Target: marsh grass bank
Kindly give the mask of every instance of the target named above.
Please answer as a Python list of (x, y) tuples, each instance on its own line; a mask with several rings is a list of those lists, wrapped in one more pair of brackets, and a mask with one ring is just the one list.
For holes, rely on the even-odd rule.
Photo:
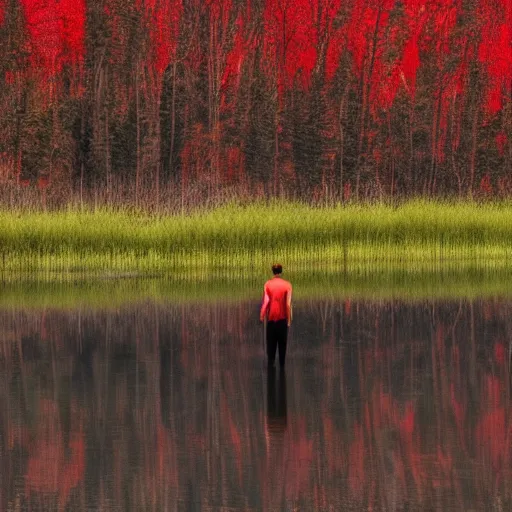
[(512, 255), (512, 203), (485, 204), (412, 201), (396, 207), (382, 204), (327, 207), (311, 207), (299, 203), (277, 202), (244, 206), (229, 205), (207, 212), (162, 217), (120, 210), (75, 211), (71, 210), (48, 213), (20, 211), (0, 211), (0, 271), (5, 273), (16, 272), (45, 272), (49, 275), (62, 272), (182, 274), (194, 280), (219, 271), (241, 275), (266, 271), (271, 261), (281, 260), (287, 269), (302, 271), (314, 268), (329, 272), (356, 272), (368, 270), (430, 270), (449, 267), (460, 268), (466, 267), (496, 269), (508, 268)]
[[(245, 279), (213, 276), (192, 281), (188, 279), (132, 278), (108, 279), (84, 276), (81, 280), (70, 274), (48, 276), (31, 274), (23, 276), (12, 275), (1, 282), (0, 309), (70, 309), (83, 308), (109, 310), (118, 309), (130, 304), (150, 302), (179, 304), (225, 302), (253, 302), (257, 311), (261, 300), (263, 283), (267, 276), (253, 277)], [(298, 304), (311, 300), (337, 299), (372, 300), (395, 300), (409, 302), (429, 300), (464, 300), (498, 298), (505, 300), (512, 300), (512, 271), (491, 271), (467, 268), (462, 271), (391, 271), (336, 273), (331, 274), (322, 272), (287, 274), (294, 287), (294, 302)]]

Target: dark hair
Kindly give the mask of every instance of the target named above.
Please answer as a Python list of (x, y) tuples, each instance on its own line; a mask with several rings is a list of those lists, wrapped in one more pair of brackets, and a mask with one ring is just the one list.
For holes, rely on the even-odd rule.
[(272, 265), (272, 271), (274, 275), (276, 275), (282, 273), (282, 265), (280, 264), (276, 264)]

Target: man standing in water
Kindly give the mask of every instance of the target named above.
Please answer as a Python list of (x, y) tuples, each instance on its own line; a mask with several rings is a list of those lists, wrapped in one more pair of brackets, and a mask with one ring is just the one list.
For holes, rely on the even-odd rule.
[(274, 364), (277, 346), (279, 348), (279, 359), (280, 367), (284, 369), (286, 352), (288, 328), (290, 326), (292, 317), (291, 299), (292, 293), (292, 287), (290, 283), (282, 278), (282, 265), (278, 264), (273, 264), (272, 269), (274, 277), (266, 282), (264, 286), (264, 294), (263, 303), (260, 312), (260, 320), (263, 322), (268, 313), (267, 331), (266, 336), (268, 364), (271, 368)]

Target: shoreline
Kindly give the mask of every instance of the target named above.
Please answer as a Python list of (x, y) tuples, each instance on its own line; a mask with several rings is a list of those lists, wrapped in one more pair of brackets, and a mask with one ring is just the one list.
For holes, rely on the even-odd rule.
[[(117, 309), (148, 302), (159, 304), (194, 304), (251, 302), (258, 306), (262, 297), (262, 286), (268, 275), (253, 275), (244, 279), (227, 274), (196, 280), (174, 278), (170, 276), (149, 277), (133, 276), (112, 279), (100, 275), (59, 273), (52, 275), (43, 273), (7, 274), (0, 272), (0, 310), (13, 309), (72, 309), (77, 308), (100, 309)], [(454, 300), (495, 299), (512, 300), (512, 269), (490, 270), (471, 268), (463, 269), (421, 271), (403, 270), (367, 272), (331, 273), (314, 272), (309, 274), (292, 272), (284, 276), (292, 282), (294, 289), (294, 303), (299, 305), (307, 301), (338, 300), (395, 301), (411, 302), (441, 300)]]

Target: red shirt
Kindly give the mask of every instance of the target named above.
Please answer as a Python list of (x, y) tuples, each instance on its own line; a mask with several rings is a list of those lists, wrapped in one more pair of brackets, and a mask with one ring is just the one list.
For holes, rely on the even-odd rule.
[(268, 310), (268, 321), (276, 321), (284, 319), (287, 319), (287, 302), (291, 301), (292, 287), (290, 283), (282, 278), (277, 276), (265, 282), (264, 289), (264, 295), (263, 302), (260, 313), (260, 317), (263, 317)]

